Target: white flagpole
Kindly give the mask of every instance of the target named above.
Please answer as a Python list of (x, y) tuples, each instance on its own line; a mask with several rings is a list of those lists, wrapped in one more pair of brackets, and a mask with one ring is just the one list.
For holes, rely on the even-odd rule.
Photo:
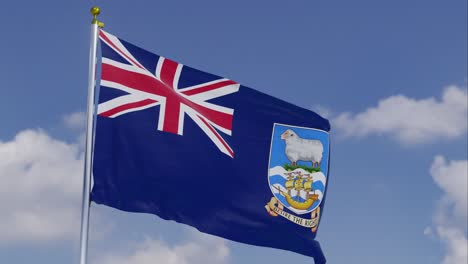
[(96, 71), (97, 51), (98, 29), (104, 25), (96, 19), (100, 13), (100, 9), (97, 7), (93, 7), (90, 11), (93, 16), (93, 19), (91, 23), (91, 41), (89, 57), (88, 88), (87, 111), (86, 141), (85, 150), (84, 178), (83, 185), (83, 193), (81, 223), (80, 246), (80, 264), (87, 264), (87, 259), (88, 239), (89, 227), (90, 199), (92, 163), (94, 124), (94, 115), (95, 89), (96, 83), (95, 79)]

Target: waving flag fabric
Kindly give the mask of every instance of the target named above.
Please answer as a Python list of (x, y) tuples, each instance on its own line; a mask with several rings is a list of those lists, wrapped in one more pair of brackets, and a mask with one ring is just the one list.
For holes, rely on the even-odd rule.
[(326, 263), (319, 244), (315, 238), (323, 210), (329, 166), (329, 122), (315, 113), (238, 84), (234, 81), (197, 70), (142, 49), (101, 30), (99, 34), (102, 53), (100, 90), (97, 114), (93, 168), (94, 182), (91, 198), (95, 203), (107, 205), (124, 211), (149, 213), (192, 226), (203, 232), (248, 244), (283, 249), (314, 257), (316, 263)]

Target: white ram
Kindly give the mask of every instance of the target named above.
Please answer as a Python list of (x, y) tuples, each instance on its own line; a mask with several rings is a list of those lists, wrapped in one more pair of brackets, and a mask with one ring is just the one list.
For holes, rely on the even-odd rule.
[(292, 165), (296, 166), (298, 161), (308, 161), (312, 162), (312, 167), (320, 167), (323, 155), (323, 145), (320, 140), (304, 139), (300, 137), (292, 130), (288, 129), (281, 135), (281, 139), (285, 140), (286, 146), (285, 151), (286, 157), (290, 160)]

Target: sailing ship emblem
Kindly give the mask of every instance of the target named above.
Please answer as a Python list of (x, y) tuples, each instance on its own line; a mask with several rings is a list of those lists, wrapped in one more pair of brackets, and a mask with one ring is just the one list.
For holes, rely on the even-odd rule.
[[(318, 195), (314, 193), (313, 186), (312, 187), (313, 181), (311, 175), (309, 174), (302, 175), (301, 170), (296, 172), (285, 173), (288, 177), (285, 186), (288, 192), (283, 192), (278, 186), (272, 186), (275, 188), (283, 195), (290, 206), (296, 209), (301, 210), (305, 210), (311, 207), (314, 202), (318, 200)], [(292, 197), (292, 192), (293, 190), (297, 192), (296, 198), (298, 197), (303, 198), (299, 200)], [(308, 178), (304, 178), (305, 175)], [(301, 193), (304, 192), (304, 195)], [(296, 174), (296, 176), (293, 175)]]
[[(317, 227), (320, 216), (320, 206), (325, 192), (327, 179), (328, 167), (329, 145), (329, 136), (328, 132), (315, 129), (279, 124), (275, 124), (273, 130), (271, 144), (268, 179), (271, 191), (274, 195), (270, 201), (265, 207), (270, 215), (275, 216), (281, 216), (299, 225), (311, 228), (314, 233)], [(311, 216), (307, 218), (303, 217), (308, 214)]]

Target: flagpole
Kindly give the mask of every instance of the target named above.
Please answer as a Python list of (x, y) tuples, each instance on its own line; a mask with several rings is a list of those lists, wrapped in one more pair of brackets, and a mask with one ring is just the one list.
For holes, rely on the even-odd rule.
[(90, 201), (91, 178), (92, 164), (92, 156), (94, 124), (94, 113), (95, 91), (95, 82), (97, 54), (97, 49), (98, 31), (99, 27), (103, 27), (103, 23), (98, 21), (97, 17), (100, 13), (99, 7), (92, 7), (90, 11), (93, 16), (93, 19), (91, 23), (91, 40), (89, 58), (88, 87), (87, 110), (86, 140), (85, 151), (84, 177), (83, 186), (81, 225), (80, 244), (80, 264), (87, 264), (88, 237), (89, 229)]

